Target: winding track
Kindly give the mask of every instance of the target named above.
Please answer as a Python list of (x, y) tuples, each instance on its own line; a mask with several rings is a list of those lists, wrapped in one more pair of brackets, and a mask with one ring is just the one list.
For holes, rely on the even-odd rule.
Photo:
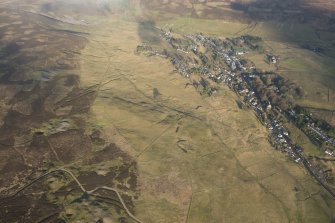
[(1, 198), (0, 199), (7, 199), (15, 197), (19, 193), (35, 183), (43, 178), (47, 177), (47, 176), (58, 172), (62, 172), (67, 174), (71, 176), (73, 180), (77, 183), (81, 190), (84, 194), (93, 195), (96, 191), (101, 190), (108, 190), (114, 192), (117, 196), (121, 203), (124, 209), (130, 218), (139, 223), (144, 223), (144, 222), (135, 217), (129, 210), (119, 192), (114, 188), (109, 187), (105, 186), (98, 187), (92, 190), (88, 191), (86, 190), (74, 174), (69, 170), (61, 168), (55, 170), (53, 170), (46, 173), (38, 177), (31, 182), (22, 187), (13, 193), (5, 197)]

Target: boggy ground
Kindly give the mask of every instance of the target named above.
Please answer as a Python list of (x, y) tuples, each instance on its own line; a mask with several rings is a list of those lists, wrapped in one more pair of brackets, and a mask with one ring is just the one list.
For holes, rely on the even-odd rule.
[(103, 219), (115, 222), (133, 222), (128, 217), (117, 195), (113, 192), (99, 191), (95, 195), (85, 196), (73, 180), (63, 173), (57, 173), (44, 177), (14, 196), (7, 197), (20, 188), (45, 173), (62, 167), (72, 171), (87, 191), (100, 186), (106, 186), (114, 188), (119, 191), (129, 211), (135, 214), (134, 201), (138, 196), (137, 181), (137, 164), (131, 156), (123, 151), (116, 145), (105, 140), (102, 130), (86, 123), (85, 117), (96, 96), (97, 86), (81, 87), (80, 82), (78, 54), (87, 42), (87, 34), (73, 29), (73, 21), (69, 22), (25, 11), (6, 8), (0, 8), (1, 34), (0, 77), (1, 99), (0, 116), (1, 120), (0, 137), (0, 222), (96, 222)]

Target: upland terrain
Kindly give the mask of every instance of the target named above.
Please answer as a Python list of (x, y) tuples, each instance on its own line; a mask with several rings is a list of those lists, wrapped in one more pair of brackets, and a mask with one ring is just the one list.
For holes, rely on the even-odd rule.
[(0, 223), (210, 223), (335, 223), (335, 2), (330, 0), (111, 0), (0, 0)]

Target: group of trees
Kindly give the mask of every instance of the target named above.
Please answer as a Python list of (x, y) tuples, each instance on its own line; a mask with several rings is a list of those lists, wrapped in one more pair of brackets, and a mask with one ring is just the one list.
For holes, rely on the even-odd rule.
[(304, 96), (304, 92), (302, 88), (295, 83), (286, 79), (285, 79), (277, 74), (273, 73), (261, 73), (253, 79), (254, 90), (258, 93), (262, 102), (269, 101), (273, 105), (277, 106), (283, 110), (285, 110), (295, 105), (294, 98), (301, 98)]
[(227, 39), (228, 42), (230, 42), (229, 46), (233, 46), (233, 48), (239, 47), (237, 48), (243, 48), (249, 51), (255, 51), (262, 52), (264, 49), (262, 43), (262, 38), (257, 36), (246, 35), (235, 38)]

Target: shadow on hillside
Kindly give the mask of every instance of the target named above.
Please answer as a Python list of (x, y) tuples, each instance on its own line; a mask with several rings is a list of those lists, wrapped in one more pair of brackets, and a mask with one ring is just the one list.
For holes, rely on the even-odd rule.
[(160, 41), (159, 35), (159, 31), (155, 26), (155, 22), (150, 20), (146, 20), (144, 21), (140, 21), (138, 26), (138, 30), (137, 31), (139, 36), (141, 40), (141, 42), (153, 44), (159, 44), (161, 40)]
[(322, 1), (320, 0), (320, 4), (313, 4), (315, 5), (308, 4), (303, 0), (274, 0), (270, 1), (266, 0), (257, 0), (251, 3), (241, 3), (235, 2), (231, 4), (232, 9), (242, 12), (253, 20), (272, 20), (281, 22), (290, 21), (298, 22), (311, 25), (329, 29), (335, 29), (335, 3), (329, 3), (329, 7), (323, 6)]

